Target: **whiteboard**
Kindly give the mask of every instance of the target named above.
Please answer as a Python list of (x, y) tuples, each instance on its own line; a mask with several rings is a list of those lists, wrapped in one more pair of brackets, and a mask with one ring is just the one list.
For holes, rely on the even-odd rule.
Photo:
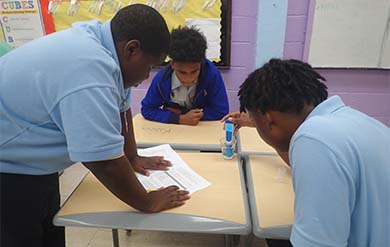
[(390, 0), (312, 0), (311, 5), (312, 27), (306, 35), (309, 35), (306, 40), (309, 44), (309, 49), (305, 49), (305, 57), (313, 67), (385, 68), (390, 69)]

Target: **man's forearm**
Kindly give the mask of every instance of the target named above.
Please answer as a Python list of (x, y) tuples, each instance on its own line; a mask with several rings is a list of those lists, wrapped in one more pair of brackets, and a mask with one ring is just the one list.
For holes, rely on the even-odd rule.
[(98, 180), (104, 184), (106, 188), (110, 190), (114, 195), (127, 204), (141, 211), (149, 212), (151, 207), (151, 202), (147, 192), (140, 183), (137, 178), (127, 158), (123, 156), (123, 157), (113, 160), (102, 161), (94, 162), (87, 162), (83, 163), (98, 179)]

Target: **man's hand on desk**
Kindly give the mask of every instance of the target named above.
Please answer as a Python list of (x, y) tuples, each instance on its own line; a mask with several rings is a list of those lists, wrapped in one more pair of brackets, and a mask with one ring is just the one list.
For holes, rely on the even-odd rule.
[(150, 209), (151, 213), (158, 212), (181, 206), (184, 205), (186, 200), (190, 199), (189, 193), (190, 192), (186, 191), (179, 190), (179, 187), (173, 185), (166, 188), (163, 188), (159, 190), (150, 192), (149, 193), (153, 202)]
[(160, 156), (145, 157), (136, 155), (131, 161), (130, 161), (134, 170), (139, 173), (144, 175), (149, 176), (148, 168), (150, 170), (168, 170), (170, 166), (172, 166), (171, 162), (164, 159), (164, 157)]
[(153, 192), (147, 192), (137, 178), (128, 160), (124, 155), (123, 157), (103, 161), (87, 162), (82, 162), (107, 189), (113, 193), (114, 195), (125, 203), (140, 211), (147, 213), (153, 213), (169, 209), (183, 205), (189, 198), (189, 192), (185, 191), (180, 191), (177, 186), (170, 186), (166, 188), (163, 188)]
[(179, 124), (192, 125), (197, 125), (204, 114), (202, 109), (193, 109), (184, 114), (180, 115), (179, 118)]

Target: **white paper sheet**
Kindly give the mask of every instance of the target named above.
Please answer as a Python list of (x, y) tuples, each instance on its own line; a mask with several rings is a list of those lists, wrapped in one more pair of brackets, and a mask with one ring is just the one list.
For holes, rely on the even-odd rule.
[(181, 189), (189, 191), (191, 194), (197, 191), (207, 187), (212, 184), (206, 180), (190, 168), (172, 148), (169, 144), (165, 144), (150, 148), (142, 149), (138, 149), (138, 154), (142, 156), (163, 156), (167, 160), (168, 160), (172, 163), (172, 167), (167, 171), (159, 171), (149, 170), (150, 174), (149, 176), (145, 176), (137, 173), (137, 177), (146, 190), (154, 190), (158, 189), (162, 187), (167, 187), (171, 185), (177, 185)]

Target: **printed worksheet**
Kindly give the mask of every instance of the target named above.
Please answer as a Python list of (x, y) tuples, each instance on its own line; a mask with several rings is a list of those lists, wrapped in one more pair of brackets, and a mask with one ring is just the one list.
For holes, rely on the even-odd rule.
[(144, 149), (139, 149), (138, 154), (142, 156), (163, 156), (165, 159), (170, 161), (172, 165), (168, 171), (159, 171), (149, 170), (150, 174), (149, 176), (145, 176), (137, 173), (137, 177), (146, 190), (154, 190), (158, 189), (162, 187), (167, 187), (171, 185), (176, 185), (181, 189), (189, 191), (191, 194), (197, 191), (206, 188), (212, 184), (202, 177), (197, 173), (191, 169), (171, 147), (169, 144), (161, 145)]

